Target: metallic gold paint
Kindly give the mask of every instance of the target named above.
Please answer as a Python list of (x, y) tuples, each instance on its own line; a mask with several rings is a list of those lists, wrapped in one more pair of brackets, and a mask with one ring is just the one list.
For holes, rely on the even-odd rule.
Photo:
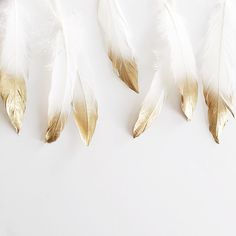
[(3, 71), (1, 72), (0, 85), (0, 90), (1, 96), (5, 104), (6, 110), (9, 118), (13, 126), (17, 133), (19, 133), (22, 126), (23, 117), (26, 109), (26, 102), (27, 98), (26, 91), (26, 85), (24, 79), (10, 75)]

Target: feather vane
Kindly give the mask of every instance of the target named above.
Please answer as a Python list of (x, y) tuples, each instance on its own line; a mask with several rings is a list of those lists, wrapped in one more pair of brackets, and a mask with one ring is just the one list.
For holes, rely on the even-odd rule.
[(12, 125), (18, 134), (22, 126), (23, 117), (26, 109), (26, 80), (28, 73), (28, 35), (26, 34), (27, 16), (27, 11), (22, 3), (15, 0), (13, 1), (7, 1), (6, 9), (4, 13), (4, 29), (2, 33), (1, 49), (0, 62), (1, 73), (0, 80), (0, 93), (6, 108), (7, 113)]
[(118, 4), (116, 0), (99, 0), (98, 14), (100, 25), (102, 29), (104, 36), (105, 41), (108, 49), (108, 55), (111, 61), (112, 61), (113, 67), (122, 81), (131, 89), (138, 93), (139, 92), (138, 79), (138, 71), (133, 49), (131, 45), (127, 23)]
[(222, 132), (228, 120), (230, 114), (234, 115), (233, 106), (234, 108), (235, 92), (235, 74), (234, 65), (236, 57), (236, 48), (235, 44), (236, 34), (235, 19), (236, 9), (233, 1), (229, 0), (222, 0), (217, 3), (209, 22), (209, 27), (201, 54), (201, 74), (203, 81), (205, 101), (208, 107), (209, 128), (216, 142), (219, 143)]

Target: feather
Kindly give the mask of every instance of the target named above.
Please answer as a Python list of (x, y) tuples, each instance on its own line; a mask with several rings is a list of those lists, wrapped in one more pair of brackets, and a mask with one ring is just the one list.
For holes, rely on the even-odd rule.
[(175, 1), (161, 0), (157, 0), (155, 7), (157, 10), (157, 14), (155, 33), (156, 33), (155, 38), (155, 64), (159, 65), (156, 71), (149, 91), (144, 101), (137, 121), (134, 127), (133, 132), (134, 139), (139, 136), (152, 124), (154, 120), (160, 113), (167, 96), (168, 96), (170, 86), (169, 73), (171, 70), (171, 77), (174, 77), (176, 83), (179, 88), (181, 95), (181, 107), (188, 120), (191, 119), (196, 106), (198, 89), (196, 78), (196, 66), (193, 51), (185, 28), (182, 21), (176, 11), (173, 5)]
[(181, 96), (181, 108), (188, 121), (192, 119), (193, 113), (196, 107), (198, 94), (197, 73), (196, 64), (194, 55), (190, 40), (186, 29), (181, 18), (176, 10), (174, 6), (174, 1), (160, 0), (160, 14), (158, 23), (160, 28), (162, 28), (163, 35), (166, 39), (168, 43), (170, 54), (170, 60), (171, 70), (176, 83), (179, 89)]
[(80, 130), (81, 136), (87, 145), (89, 144), (93, 135), (96, 126), (97, 118), (97, 105), (96, 100), (87, 80), (91, 77), (90, 69), (88, 69), (88, 63), (85, 59), (86, 54), (83, 49), (85, 46), (85, 40), (82, 39), (85, 32), (80, 30), (83, 27), (77, 25), (78, 19), (77, 14), (72, 15), (68, 15), (63, 14), (59, 1), (55, 0), (52, 10), (59, 25), (57, 35), (56, 44), (55, 44), (53, 61), (51, 90), (49, 97), (49, 116), (48, 127), (46, 135), (46, 141), (50, 143), (57, 140), (64, 128), (66, 122), (71, 110), (71, 104), (72, 104), (75, 121)]
[(219, 143), (223, 129), (228, 120), (228, 115), (231, 114), (234, 116), (233, 108), (234, 104), (235, 82), (235, 74), (234, 65), (236, 58), (236, 48), (235, 44), (236, 34), (236, 29), (235, 25), (236, 17), (236, 9), (233, 1), (229, 0), (220, 0), (217, 4), (209, 23), (209, 27), (201, 53), (201, 74), (203, 81), (205, 99), (208, 107), (209, 128), (216, 142)]
[(73, 112), (75, 121), (80, 130), (81, 136), (81, 137), (84, 141), (86, 145), (90, 145), (91, 139), (94, 133), (98, 116), (97, 107), (97, 103), (93, 93), (87, 83), (77, 79), (75, 87), (75, 92), (73, 102)]
[(56, 45), (55, 43), (54, 61), (53, 61), (51, 89), (49, 97), (49, 118), (48, 127), (46, 135), (46, 142), (50, 143), (56, 141), (60, 135), (60, 134), (64, 128), (66, 121), (70, 111), (70, 105), (72, 100), (73, 88), (73, 76), (72, 72), (70, 68), (67, 50), (65, 44), (65, 34), (60, 29), (57, 34)]
[(0, 84), (0, 93), (5, 105), (8, 116), (11, 122), (17, 133), (20, 131), (22, 124), (23, 117), (26, 107), (26, 80), (28, 73), (28, 38), (26, 24), (27, 26), (27, 11), (22, 3), (22, 2), (14, 0), (12, 1), (8, 0), (7, 3), (6, 9), (4, 12), (4, 21), (3, 25), (4, 29), (2, 33), (1, 40), (0, 70), (1, 71)]
[(81, 137), (85, 144), (89, 145), (95, 130), (98, 117), (98, 107), (97, 102), (95, 96), (91, 87), (92, 82), (95, 77), (90, 65), (86, 50), (88, 50), (89, 45), (87, 45), (86, 33), (82, 26), (77, 31), (79, 36), (75, 40), (75, 44), (78, 44), (79, 41), (77, 56), (78, 73), (75, 83), (72, 107), (73, 105), (73, 111), (74, 119), (80, 131)]
[(130, 41), (128, 28), (127, 23), (118, 4), (116, 0), (99, 0), (98, 15), (99, 20), (104, 36), (108, 51), (109, 58), (112, 62), (113, 66), (121, 80), (127, 84), (129, 88), (133, 90), (138, 93), (139, 89), (138, 84), (138, 72), (134, 54)]
[(134, 127), (133, 132), (133, 137), (136, 138), (142, 134), (146, 129), (150, 127), (152, 123), (155, 119), (159, 115), (161, 111), (166, 97), (167, 91), (165, 86), (163, 82), (163, 78), (160, 71), (158, 69), (155, 74), (149, 91), (144, 101), (137, 121)]

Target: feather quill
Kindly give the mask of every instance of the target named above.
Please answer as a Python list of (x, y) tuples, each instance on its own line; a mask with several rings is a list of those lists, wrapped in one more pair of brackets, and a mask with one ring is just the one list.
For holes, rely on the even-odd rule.
[(196, 107), (198, 95), (197, 72), (195, 58), (190, 40), (186, 29), (182, 19), (176, 10), (174, 5), (174, 1), (170, 0), (159, 0), (160, 8), (160, 15), (158, 23), (162, 30), (163, 35), (166, 39), (168, 43), (170, 54), (170, 60), (171, 70), (176, 83), (179, 89), (181, 97), (181, 107), (184, 114), (186, 116), (187, 120), (191, 120)]
[[(50, 2), (52, 3), (51, 8), (58, 23), (58, 27), (52, 65), (52, 76), (51, 89), (49, 97), (49, 116), (48, 127), (46, 135), (46, 142), (50, 143), (57, 140), (64, 128), (67, 119), (70, 113), (72, 103), (75, 120), (80, 130), (81, 136), (86, 144), (88, 145), (93, 135), (96, 126), (97, 116), (97, 105), (96, 100), (91, 89), (89, 88), (87, 80), (90, 75), (90, 72), (83, 61), (85, 55), (82, 49), (84, 46), (85, 41), (82, 42), (77, 23), (78, 21), (77, 15), (68, 16), (63, 13), (59, 0), (55, 0)], [(83, 62), (83, 65), (79, 64)]]
[(134, 54), (133, 49), (131, 45), (127, 23), (118, 4), (116, 0), (99, 0), (98, 15), (100, 25), (102, 29), (107, 47), (109, 57), (112, 62), (113, 66), (121, 80), (126, 83), (128, 87), (138, 93), (139, 89), (138, 82), (138, 73), (137, 66)]
[(8, 116), (13, 126), (18, 134), (22, 126), (22, 122), (24, 113), (26, 108), (26, 80), (28, 73), (28, 46), (27, 23), (27, 17), (28, 13), (25, 7), (21, 1), (13, 0), (8, 0), (6, 3), (6, 9), (3, 16), (4, 22), (3, 24), (4, 28), (1, 38), (1, 44), (0, 67), (1, 74), (0, 75), (0, 93), (5, 105)]
[(209, 27), (201, 54), (201, 75), (203, 80), (205, 100), (208, 107), (209, 128), (216, 142), (219, 143), (221, 134), (226, 123), (227, 123), (229, 114), (235, 115), (233, 111), (235, 95), (235, 73), (236, 49), (235, 43), (236, 35), (236, 28), (235, 24), (236, 20), (236, 9), (234, 1), (228, 0), (220, 0), (217, 4), (209, 23)]

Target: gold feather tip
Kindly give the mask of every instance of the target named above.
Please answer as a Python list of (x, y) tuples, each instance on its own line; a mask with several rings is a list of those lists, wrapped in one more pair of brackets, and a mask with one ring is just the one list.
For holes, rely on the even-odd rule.
[(208, 92), (204, 91), (205, 100), (208, 107), (208, 109), (209, 129), (213, 136), (216, 143), (220, 144), (220, 138), (224, 128), (228, 120), (228, 115), (231, 113), (234, 117), (233, 111), (231, 110), (229, 105), (220, 97), (215, 93), (213, 92)]
[(138, 120), (135, 125), (133, 131), (133, 137), (134, 139), (137, 138), (145, 132), (148, 127), (147, 128), (147, 123), (144, 119), (144, 121)]
[(113, 66), (116, 70), (120, 78), (129, 88), (137, 93), (139, 93), (138, 76), (138, 72), (136, 63), (134, 59), (129, 60), (121, 57), (116, 54), (111, 50), (109, 52), (109, 57), (112, 62)]
[(181, 108), (185, 116), (188, 121), (192, 121), (191, 120), (197, 104), (198, 96), (198, 85), (196, 81), (192, 80), (193, 81), (186, 81), (183, 85), (181, 91)]
[(19, 77), (12, 76), (4, 72), (1, 72), (0, 87), (0, 92), (6, 108), (7, 113), (12, 125), (16, 131), (18, 133), (19, 133), (22, 126), (23, 117), (26, 109), (26, 85), (24, 79), (23, 79)]
[(149, 107), (146, 109), (142, 108), (142, 109), (140, 112), (139, 117), (134, 127), (133, 132), (133, 138), (137, 138), (138, 137), (146, 131), (151, 125), (153, 121), (160, 112), (160, 104), (157, 108)]
[(144, 133), (147, 127), (146, 126), (146, 122), (144, 121), (142, 122), (138, 120), (135, 125), (133, 131), (133, 137), (134, 139), (139, 137), (142, 133)]
[(66, 121), (66, 116), (61, 114), (58, 114), (49, 119), (48, 126), (48, 128), (45, 137), (45, 141), (48, 143), (52, 143), (56, 141), (59, 137), (64, 128)]
[(97, 104), (95, 103), (88, 109), (85, 102), (81, 102), (77, 101), (73, 103), (73, 111), (74, 119), (80, 131), (81, 136), (84, 142), (87, 146), (89, 146), (95, 130), (98, 117), (97, 106)]

